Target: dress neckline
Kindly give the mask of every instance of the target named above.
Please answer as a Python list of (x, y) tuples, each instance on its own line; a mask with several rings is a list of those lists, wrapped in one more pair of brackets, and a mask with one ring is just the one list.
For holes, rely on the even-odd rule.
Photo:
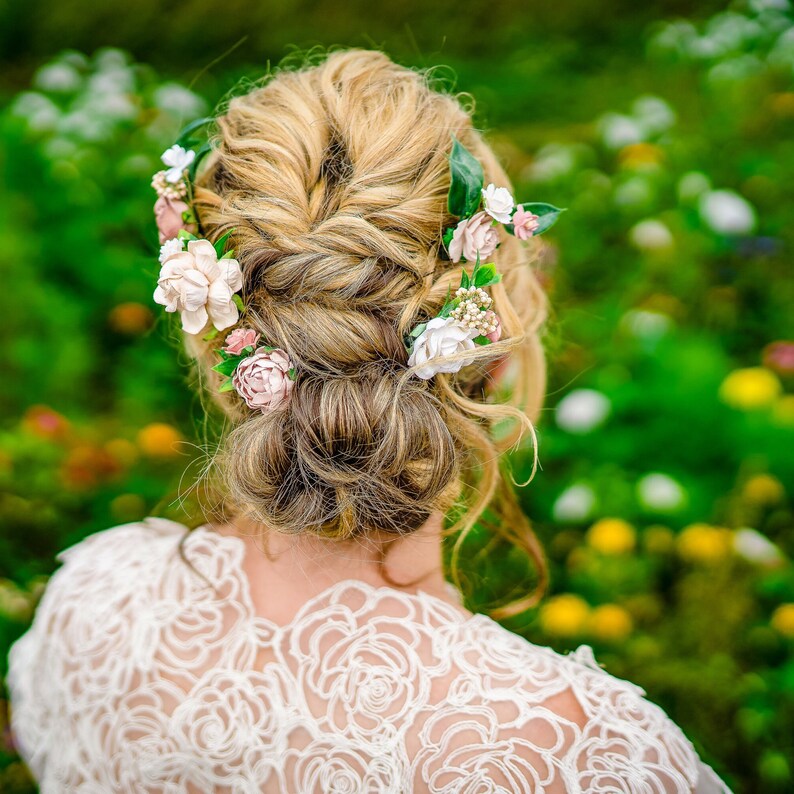
[(377, 602), (389, 598), (403, 599), (403, 603), (410, 603), (424, 609), (431, 608), (434, 613), (440, 613), (452, 623), (464, 624), (483, 619), (491, 621), (487, 615), (471, 612), (464, 607), (460, 591), (447, 581), (446, 585), (450, 594), (458, 603), (451, 602), (420, 588), (410, 592), (386, 585), (376, 585), (361, 579), (349, 577), (338, 580), (307, 599), (289, 620), (283, 623), (258, 614), (253, 601), (249, 579), (242, 567), (248, 549), (244, 539), (236, 535), (220, 533), (206, 523), (192, 529), (179, 522), (158, 517), (147, 517), (143, 523), (169, 531), (178, 529), (182, 534), (189, 533), (188, 537), (203, 538), (233, 550), (237, 558), (234, 573), (240, 588), (240, 599), (252, 618), (280, 631), (286, 631), (299, 623), (317, 609), (342, 604), (342, 594), (356, 589), (369, 600)]

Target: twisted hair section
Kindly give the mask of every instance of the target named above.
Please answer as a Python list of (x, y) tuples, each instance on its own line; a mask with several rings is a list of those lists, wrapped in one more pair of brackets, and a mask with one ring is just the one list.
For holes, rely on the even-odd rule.
[[(343, 540), (371, 533), (395, 538), (418, 529), (432, 513), (457, 507), (460, 519), (450, 528), (453, 578), (459, 582), (458, 557), (466, 535), (487, 506), (505, 519), (496, 530), (528, 552), (545, 577), (542, 554), (510, 486), (502, 479), (499, 456), (533, 430), (545, 394), (545, 361), (540, 336), (546, 316), (545, 297), (530, 267), (533, 249), (507, 234), (492, 258), (504, 279), (490, 290), (504, 331), (500, 341), (477, 348), (474, 363), (453, 374), (420, 381), (408, 368), (404, 336), (419, 323), (433, 317), (460, 282), (461, 266), (440, 257), (442, 229), (456, 221), (447, 210), (448, 156), (454, 134), (482, 163), (487, 181), (509, 187), (509, 181), (458, 98), (434, 89), (426, 74), (399, 66), (378, 51), (347, 50), (332, 53), (318, 64), (279, 73), (245, 95), (233, 98), (217, 122), (216, 151), (196, 181), (193, 203), (204, 235), (214, 241), (230, 230), (244, 277), (243, 297), (247, 308), (241, 323), (260, 332), (268, 344), (287, 350), (299, 373), (289, 404), (271, 414), (251, 415), (232, 394), (216, 394), (213, 349), (218, 345), (193, 338), (189, 343), (211, 393), (233, 421), (218, 462), (230, 502), (274, 530), (290, 533), (310, 532)], [(509, 393), (498, 401), (488, 383), (494, 367), (509, 365), (513, 380)], [(537, 593), (495, 612), (502, 617), (530, 605)]]

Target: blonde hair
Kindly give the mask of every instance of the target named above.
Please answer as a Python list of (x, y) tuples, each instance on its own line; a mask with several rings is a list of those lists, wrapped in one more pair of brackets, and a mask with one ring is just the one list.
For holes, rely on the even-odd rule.
[[(321, 63), (279, 72), (246, 95), (235, 97), (217, 120), (216, 151), (197, 180), (193, 200), (203, 236), (213, 240), (233, 229), (233, 244), (244, 275), (243, 297), (247, 308), (240, 324), (257, 330), (268, 344), (285, 349), (297, 367), (297, 380), (287, 407), (267, 414), (251, 413), (234, 393), (217, 394), (215, 342), (191, 342), (207, 387), (233, 421), (217, 461), (229, 501), (268, 527), (287, 533), (309, 532), (342, 540), (373, 532), (397, 537), (418, 529), (435, 510), (447, 513), (457, 504), (459, 518), (448, 531), (457, 537), (452, 552), (452, 576), (459, 583), (458, 556), (463, 539), (490, 504), (497, 532), (529, 553), (541, 572), (539, 591), (493, 613), (499, 617), (531, 606), (546, 580), (541, 550), (500, 469), (500, 456), (528, 431), (531, 436), (545, 394), (545, 362), (539, 334), (546, 316), (546, 300), (529, 265), (532, 249), (507, 234), (492, 259), (505, 279), (490, 290), (504, 331), (500, 342), (477, 348), (477, 361), (454, 375), (439, 374), (427, 382), (411, 375), (402, 338), (417, 324), (437, 314), (447, 294), (458, 286), (462, 267), (440, 257), (442, 231), (456, 221), (447, 211), (448, 159), (453, 134), (482, 162), (486, 183), (510, 187), (508, 179), (459, 98), (434, 89), (428, 75), (402, 67), (378, 51), (348, 50), (331, 53)], [(516, 376), (510, 394), (500, 403), (484, 393), (489, 369), (509, 355)]]

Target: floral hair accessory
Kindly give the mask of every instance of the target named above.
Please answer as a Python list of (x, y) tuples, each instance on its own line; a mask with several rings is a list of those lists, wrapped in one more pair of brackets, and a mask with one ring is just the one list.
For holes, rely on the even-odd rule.
[(249, 328), (237, 328), (228, 335), (223, 346), (216, 351), (223, 360), (212, 369), (225, 377), (220, 387), (219, 392), (236, 390), (250, 408), (265, 413), (278, 407), (288, 399), (294, 384), (295, 368), (286, 352), (277, 348), (265, 346), (257, 347), (261, 335)]
[(415, 373), (419, 378), (427, 380), (439, 373), (453, 373), (472, 363), (474, 358), (465, 357), (451, 361), (447, 360), (449, 356), (474, 349), (478, 346), (498, 341), (501, 335), (501, 324), (497, 314), (491, 310), (493, 300), (485, 291), (485, 287), (501, 282), (501, 275), (497, 274), (493, 263), (481, 265), (478, 258), (470, 277), (464, 268), (460, 285), (453, 296), (448, 295), (442, 308), (437, 316), (413, 329), (406, 341), (406, 348), (409, 353), (408, 365), (416, 368)]
[(507, 232), (523, 240), (542, 234), (554, 225), (564, 210), (545, 203), (521, 203), (516, 205), (514, 198), (508, 189), (490, 184), (484, 188), (484, 173), (478, 160), (453, 135), (453, 146), (449, 157), (451, 181), (448, 196), (448, 212), (460, 219), (456, 226), (447, 228), (442, 238), (449, 259), (454, 262), (473, 261), (489, 257), (499, 245), (498, 223), (502, 225)]

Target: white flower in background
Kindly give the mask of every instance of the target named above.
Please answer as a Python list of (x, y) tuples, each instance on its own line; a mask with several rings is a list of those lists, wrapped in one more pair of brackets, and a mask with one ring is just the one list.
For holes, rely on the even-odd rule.
[(629, 232), (629, 238), (633, 245), (641, 250), (650, 251), (668, 250), (674, 246), (674, 240), (670, 231), (666, 225), (659, 220), (651, 219), (647, 219), (636, 224)]
[(58, 106), (47, 97), (37, 92), (23, 92), (16, 98), (10, 110), (14, 115), (24, 118), (29, 128), (34, 131), (44, 132), (53, 130), (58, 124), (62, 114)]
[(77, 91), (82, 85), (82, 77), (75, 67), (67, 63), (58, 62), (42, 66), (33, 76), (33, 85), (40, 90), (60, 93), (69, 93)]
[(238, 261), (230, 258), (219, 259), (213, 246), (207, 239), (189, 241), (187, 251), (176, 252), (164, 259), (154, 295), (155, 302), (166, 307), (167, 312), (181, 312), (182, 328), (186, 333), (199, 334), (210, 320), (217, 330), (223, 330), (235, 324), (240, 316), (232, 295), (242, 288), (242, 275)]
[(188, 168), (195, 158), (195, 152), (191, 150), (186, 150), (182, 147), (175, 144), (165, 151), (161, 156), (162, 163), (168, 167), (165, 173), (165, 179), (170, 183), (178, 183), (183, 177), (184, 171)]
[(767, 538), (756, 530), (751, 528), (742, 528), (733, 533), (733, 545), (735, 552), (749, 562), (765, 566), (774, 566), (783, 561), (784, 557), (780, 549)]
[(588, 519), (592, 514), (596, 501), (595, 493), (589, 485), (578, 483), (565, 489), (555, 501), (552, 510), (554, 520), (562, 522), (582, 522)]
[(604, 422), (611, 410), (611, 404), (608, 398), (600, 392), (590, 389), (578, 389), (571, 392), (561, 400), (556, 409), (556, 422), (560, 428), (570, 433), (579, 434), (589, 433)]
[(73, 110), (61, 118), (58, 125), (58, 132), (63, 135), (69, 136), (90, 142), (102, 140), (110, 136), (112, 129), (108, 119), (98, 114), (81, 110)]
[(620, 149), (627, 145), (640, 142), (645, 138), (643, 129), (639, 122), (630, 116), (614, 113), (607, 113), (600, 118), (597, 124), (598, 132), (604, 144), (611, 149)]
[(160, 109), (181, 117), (198, 117), (206, 111), (206, 102), (196, 94), (178, 83), (164, 83), (155, 90), (153, 97), (154, 104)]
[(672, 319), (667, 315), (659, 312), (641, 309), (634, 309), (625, 313), (620, 322), (621, 326), (634, 337), (647, 340), (657, 340), (666, 334), (672, 326)]
[(505, 224), (510, 222), (515, 203), (512, 195), (507, 188), (502, 187), (498, 188), (491, 182), (482, 192), (486, 213), (499, 222)]
[(175, 254), (184, 250), (184, 241), (178, 238), (173, 238), (168, 240), (160, 247), (159, 262), (162, 264), (167, 259)]
[(647, 178), (643, 175), (637, 175), (619, 184), (616, 188), (613, 195), (613, 199), (616, 205), (622, 207), (628, 207), (636, 210), (649, 209), (654, 203), (654, 192)]
[(702, 195), (699, 202), (699, 211), (702, 220), (715, 232), (728, 235), (745, 235), (751, 233), (756, 227), (756, 214), (754, 209), (741, 195), (729, 190), (715, 190)]
[(697, 199), (704, 193), (711, 190), (711, 182), (709, 178), (701, 172), (692, 171), (684, 174), (680, 179), (677, 186), (677, 193), (680, 202), (690, 202)]
[(670, 129), (676, 123), (676, 114), (669, 104), (659, 97), (647, 95), (634, 100), (632, 111), (635, 118), (646, 136), (656, 136)]
[(537, 182), (548, 182), (567, 176), (575, 169), (577, 163), (576, 150), (572, 145), (553, 143), (546, 145), (539, 149), (532, 161), (522, 174), (523, 178)]
[(640, 502), (647, 509), (662, 512), (673, 512), (681, 508), (686, 500), (686, 493), (680, 484), (673, 478), (663, 473), (653, 472), (641, 478), (637, 485), (637, 491)]
[(479, 335), (479, 330), (467, 328), (453, 318), (444, 318), (436, 317), (428, 322), (424, 331), (416, 338), (408, 363), (409, 367), (419, 366), (415, 374), (420, 378), (426, 380), (438, 373), (453, 373), (459, 371), (462, 367), (472, 363), (473, 359), (464, 358), (456, 361), (445, 361), (446, 357), (476, 348), (473, 339)]

